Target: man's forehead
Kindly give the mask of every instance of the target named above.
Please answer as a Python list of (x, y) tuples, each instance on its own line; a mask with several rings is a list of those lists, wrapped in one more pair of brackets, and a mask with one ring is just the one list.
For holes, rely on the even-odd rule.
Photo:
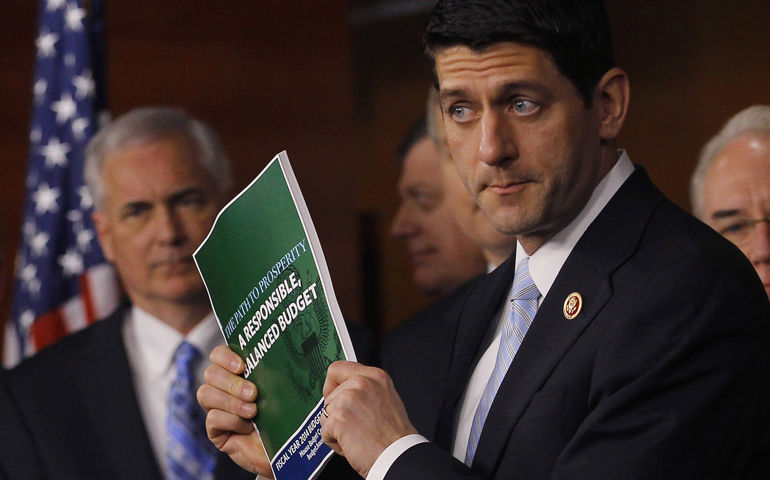
[(435, 144), (431, 138), (426, 136), (414, 144), (403, 158), (402, 171), (402, 175), (430, 175), (430, 172), (437, 170), (440, 165), (437, 149)]
[(704, 198), (708, 216), (714, 219), (725, 218), (740, 215), (765, 215), (770, 213), (770, 136), (743, 135), (737, 138), (727, 144), (716, 156), (706, 175), (704, 187)]
[(714, 183), (732, 182), (740, 180), (754, 183), (766, 181), (770, 184), (770, 132), (764, 133), (750, 133), (739, 136), (727, 143), (715, 156), (712, 165), (707, 174), (707, 182)]
[(106, 199), (113, 199), (122, 204), (133, 202), (147, 202), (166, 199), (186, 190), (208, 188), (213, 181), (207, 171), (186, 151), (173, 144), (160, 145), (146, 144), (106, 156), (102, 174)]
[(446, 47), (436, 52), (435, 57), (435, 67), (439, 82), (439, 91), (440, 97), (445, 97), (454, 88), (469, 78), (487, 77), (495, 79), (506, 73), (510, 74), (518, 70), (551, 67), (556, 68), (548, 53), (537, 47), (525, 44), (510, 42), (500, 42), (488, 46), (482, 49), (474, 49), (461, 45), (450, 47)]

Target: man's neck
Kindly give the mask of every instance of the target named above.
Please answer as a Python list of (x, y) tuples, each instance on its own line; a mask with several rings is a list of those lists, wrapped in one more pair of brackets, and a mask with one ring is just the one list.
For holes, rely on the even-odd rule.
[(186, 335), (207, 316), (211, 313), (211, 307), (207, 299), (204, 301), (195, 300), (180, 302), (156, 301), (152, 301), (144, 299), (132, 299), (132, 303), (143, 310), (165, 323), (179, 332), (183, 335)]

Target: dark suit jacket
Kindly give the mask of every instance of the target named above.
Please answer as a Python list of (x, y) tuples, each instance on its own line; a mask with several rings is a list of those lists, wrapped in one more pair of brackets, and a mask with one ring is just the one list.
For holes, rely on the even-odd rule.
[[(133, 381), (122, 335), (122, 328), (127, 306), (123, 306), (108, 318), (47, 348), (8, 373), (7, 390), (0, 390), (0, 479), (4, 471), (9, 480), (29, 480), (38, 479), (57, 480), (120, 479), (163, 480), (162, 470), (153, 452), (133, 386)], [(255, 476), (234, 464), (227, 455), (221, 454), (214, 477), (219, 480), (254, 480)], [(334, 456), (320, 479), (347, 479), (360, 478), (342, 457)], [(351, 337), (357, 352), (363, 359), (371, 359), (372, 336), (361, 327), (355, 326), (350, 329)]]
[(10, 478), (26, 478), (22, 474), (29, 466), (37, 463), (28, 435), (21, 422), (17, 411), (11, 401), (5, 386), (5, 370), (0, 366), (0, 480), (6, 480)]
[[(665, 199), (639, 166), (580, 239), (564, 265), (543, 302), (493, 402), (482, 433), (472, 469), (448, 455), (463, 391), (484, 348), (495, 311), (510, 287), (516, 263), (514, 257), (477, 284), (460, 309), (449, 384), (436, 433), (436, 444), (420, 444), (406, 451), (391, 467), (387, 480), (495, 478), (500, 479), (702, 479), (770, 478), (768, 467), (770, 416), (770, 305), (757, 275), (743, 254), (710, 229)], [(585, 303), (576, 319), (566, 320), (562, 305), (570, 293), (579, 291)]]
[(430, 440), (433, 436), (447, 383), (452, 345), (457, 322), (457, 313), (466, 297), (473, 287), (483, 276), (480, 276), (466, 283), (450, 294), (439, 299), (398, 326), (387, 336), (381, 349), (381, 366), (389, 374), (400, 397), (404, 404), (410, 420), (419, 433)]
[[(12, 402), (31, 440), (37, 461), (19, 468), (20, 476), (8, 474), (10, 478), (29, 479), (35, 478), (84, 480), (89, 479), (163, 479), (162, 471), (152, 449), (134, 390), (132, 377), (122, 336), (122, 327), (126, 307), (122, 307), (108, 318), (47, 348), (8, 373), (7, 384)], [(221, 454), (215, 479), (254, 479), (254, 475), (237, 467), (226, 455)], [(3, 449), (13, 449), (21, 455), (18, 448), (6, 445)]]

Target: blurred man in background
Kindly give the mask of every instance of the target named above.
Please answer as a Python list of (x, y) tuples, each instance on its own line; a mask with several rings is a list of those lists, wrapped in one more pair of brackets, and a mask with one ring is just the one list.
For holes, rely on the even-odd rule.
[[(81, 479), (234, 480), (255, 478), (215, 448), (205, 432), (205, 413), (194, 398), (213, 349), (224, 342), (192, 254), (208, 234), (220, 209), (226, 204), (231, 185), (230, 163), (214, 131), (180, 110), (147, 107), (125, 114), (100, 132), (88, 146), (85, 176), (95, 204), (94, 222), (105, 257), (116, 267), (130, 301), (108, 318), (38, 353), (8, 374), (9, 416), (15, 407), (26, 428), (18, 433), (22, 438), (29, 434), (35, 447), (32, 454), (23, 444), (12, 440), (16, 432), (3, 433), (9, 439), (0, 444), (0, 458), (28, 458), (35, 454), (36, 461), (15, 461), (7, 473), (12, 480), (76, 478)], [(372, 360), (370, 336), (357, 326), (349, 326), (354, 346), (362, 361)], [(333, 479), (355, 474), (340, 457), (329, 467)]]
[(752, 263), (770, 297), (770, 106), (753, 106), (742, 111), (729, 120), (720, 132), (704, 146), (691, 181), (691, 202), (695, 214), (701, 219), (739, 247)]
[(442, 179), (442, 169), (434, 142), (429, 138), (426, 122), (424, 118), (411, 127), (397, 149), (397, 161), (401, 164), (402, 170), (398, 187), (401, 203), (391, 228), (392, 235), (406, 243), (413, 268), (414, 284), (425, 293), (442, 296), (449, 294), (461, 285), (484, 271), (485, 263), (479, 247), (468, 237), (453, 216)]
[(118, 478), (167, 479), (254, 479), (210, 446), (205, 430), (205, 414), (195, 400), (195, 389), (202, 383), (209, 352), (223, 340), (191, 254), (208, 233), (220, 208), (224, 205), (231, 185), (230, 164), (213, 130), (177, 109), (149, 108), (131, 111), (102, 130), (88, 145), (85, 176), (95, 204), (94, 222), (106, 258), (116, 267), (130, 301), (106, 319), (44, 350), (14, 369), (7, 376), (8, 391), (37, 448), (38, 458), (20, 478), (68, 478), (91, 479)]

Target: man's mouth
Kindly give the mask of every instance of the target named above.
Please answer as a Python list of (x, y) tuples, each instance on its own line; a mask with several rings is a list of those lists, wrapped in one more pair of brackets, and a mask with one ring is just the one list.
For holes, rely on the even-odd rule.
[(487, 185), (486, 189), (490, 190), (492, 192), (497, 195), (509, 195), (517, 193), (524, 189), (529, 182), (530, 181), (517, 181), (513, 182), (498, 182)]
[(185, 267), (194, 262), (192, 255), (173, 255), (166, 258), (158, 260), (153, 261), (151, 264), (152, 267), (164, 267), (168, 268), (181, 267)]
[(423, 262), (435, 252), (434, 248), (427, 247), (425, 248), (417, 249), (413, 249), (409, 251), (409, 256), (413, 264), (418, 264)]

